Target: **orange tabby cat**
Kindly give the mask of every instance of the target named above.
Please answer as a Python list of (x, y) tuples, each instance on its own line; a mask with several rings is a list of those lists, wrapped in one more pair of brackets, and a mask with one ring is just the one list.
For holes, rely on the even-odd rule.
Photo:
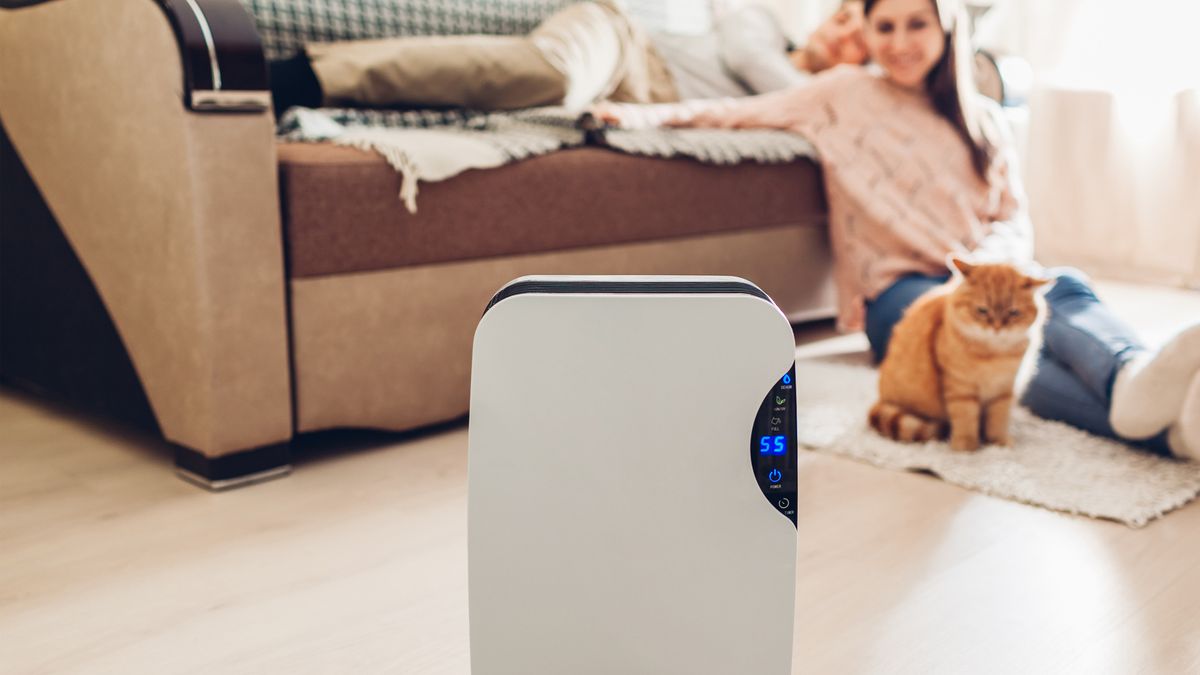
[(1027, 276), (1008, 264), (971, 264), (955, 257), (951, 262), (960, 273), (944, 285), (925, 294), (908, 309), (893, 331), (885, 358), (880, 367), (879, 401), (870, 409), (869, 424), (883, 435), (900, 441), (924, 441), (949, 436), (952, 449), (976, 450), (982, 440), (1001, 445), (1011, 444), (1008, 429), (1016, 377), (1046, 309), (1038, 289), (1050, 280)]

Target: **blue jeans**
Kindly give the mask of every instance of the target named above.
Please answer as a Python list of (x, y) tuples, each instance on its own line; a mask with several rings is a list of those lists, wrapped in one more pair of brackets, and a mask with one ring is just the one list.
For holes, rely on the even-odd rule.
[[(1056, 282), (1045, 297), (1049, 310), (1037, 370), (1020, 402), (1038, 416), (1067, 423), (1096, 435), (1120, 440), (1108, 422), (1112, 387), (1116, 374), (1126, 361), (1145, 348), (1132, 329), (1119, 319), (1097, 297), (1082, 273), (1069, 267), (1049, 270)], [(866, 305), (866, 333), (876, 360), (880, 362), (885, 354), (893, 328), (908, 307), (925, 292), (945, 282), (949, 276), (910, 275), (899, 280)], [(1163, 435), (1138, 444), (1160, 453), (1169, 454)]]

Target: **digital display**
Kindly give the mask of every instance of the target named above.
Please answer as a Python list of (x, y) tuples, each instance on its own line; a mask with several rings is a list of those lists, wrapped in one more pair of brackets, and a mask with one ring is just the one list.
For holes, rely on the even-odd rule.
[(787, 450), (786, 436), (780, 435), (765, 435), (760, 437), (759, 442), (759, 450), (760, 454), (769, 455), (785, 455)]
[(793, 366), (766, 394), (760, 406), (751, 431), (749, 441), (751, 459), (758, 484), (770, 504), (796, 525), (797, 521), (796, 497), (797, 493), (796, 467), (793, 449), (797, 446), (794, 431), (797, 427), (795, 392), (796, 374)]

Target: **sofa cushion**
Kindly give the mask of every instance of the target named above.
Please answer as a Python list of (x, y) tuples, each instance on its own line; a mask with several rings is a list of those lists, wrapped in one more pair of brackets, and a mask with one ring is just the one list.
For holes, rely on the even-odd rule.
[(823, 224), (826, 206), (818, 168), (808, 159), (786, 164), (708, 165), (691, 160), (636, 157), (600, 148), (578, 148), (551, 153), (493, 169), (468, 171), (442, 182), (421, 183), (417, 213), (410, 214), (399, 199), (400, 177), (378, 154), (330, 144), (280, 143), (279, 148), (280, 181), (290, 273), (295, 278), (385, 269), (415, 265), (619, 244), (806, 223)]

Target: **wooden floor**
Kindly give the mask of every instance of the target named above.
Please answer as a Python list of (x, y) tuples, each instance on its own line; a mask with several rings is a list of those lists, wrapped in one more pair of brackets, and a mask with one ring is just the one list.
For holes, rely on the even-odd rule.
[[(339, 433), (305, 440), (293, 476), (221, 495), (208, 493), (174, 478), (168, 450), (158, 441), (4, 390), (0, 395), (0, 673), (468, 673), (465, 516), (466, 431), (462, 425), (415, 436)], [(1058, 514), (965, 491), (926, 476), (891, 472), (813, 453), (801, 456), (795, 673), (1200, 673), (1200, 505), (1194, 503), (1141, 530)], [(1200, 312), (1200, 294), (1105, 284), (1103, 293), (1154, 340)], [(798, 331), (803, 354), (860, 351), (866, 346), (861, 336), (833, 337), (828, 326), (818, 325)]]

